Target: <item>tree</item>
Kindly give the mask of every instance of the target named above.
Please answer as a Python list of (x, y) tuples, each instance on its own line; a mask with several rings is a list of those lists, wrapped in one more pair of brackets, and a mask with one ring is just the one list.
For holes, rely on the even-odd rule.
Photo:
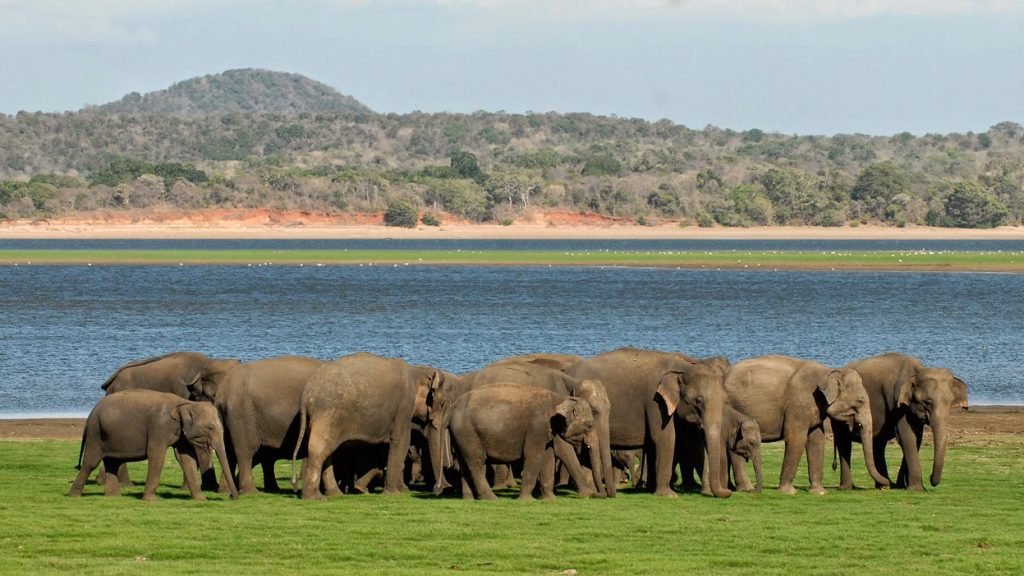
[(953, 190), (946, 199), (944, 205), (949, 224), (954, 227), (969, 228), (988, 228), (1000, 225), (1008, 215), (1007, 209), (980, 184), (973, 182), (961, 182), (954, 185)]
[(880, 200), (888, 202), (897, 195), (909, 192), (909, 182), (906, 172), (891, 162), (886, 161), (867, 165), (859, 175), (851, 193), (851, 199), (869, 202)]
[(384, 216), (385, 224), (389, 226), (412, 228), (416, 226), (418, 217), (416, 209), (411, 205), (409, 201), (403, 198), (398, 198), (390, 202)]
[(482, 183), (486, 178), (478, 163), (477, 157), (473, 153), (464, 151), (456, 151), (451, 156), (450, 163), (451, 167), (460, 177), (474, 180), (478, 183)]
[(609, 155), (600, 155), (589, 158), (585, 163), (581, 173), (584, 176), (610, 176), (619, 175), (622, 171), (622, 165), (620, 161)]

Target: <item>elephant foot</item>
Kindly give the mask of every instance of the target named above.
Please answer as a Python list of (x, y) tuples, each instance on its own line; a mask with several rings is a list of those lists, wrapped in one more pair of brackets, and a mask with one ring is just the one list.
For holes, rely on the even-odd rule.
[(493, 493), (487, 493), (479, 495), (478, 500), (497, 500), (497, 496), (492, 492)]
[(332, 497), (341, 496), (343, 492), (336, 486), (324, 486), (324, 496)]
[(586, 487), (577, 491), (578, 498), (591, 498), (598, 497), (598, 492), (592, 488)]
[(325, 496), (318, 491), (303, 491), (301, 494), (301, 500), (324, 500)]
[(852, 482), (849, 482), (845, 483), (841, 483), (838, 487), (839, 490), (854, 490), (855, 488), (854, 484)]
[(811, 486), (808, 490), (809, 493), (816, 495), (823, 495), (827, 494), (827, 490), (822, 486)]
[(158, 500), (155, 494), (151, 494), (147, 493), (148, 494), (143, 494), (142, 499), (142, 500), (150, 502), (154, 502)]
[(534, 497), (530, 494), (523, 494), (516, 498), (520, 501), (533, 501)]
[(785, 485), (780, 485), (778, 489), (779, 492), (789, 495), (794, 495), (798, 492), (793, 485), (789, 484)]
[[(252, 495), (260, 493), (254, 486), (245, 486), (238, 489), (239, 496), (246, 495)], [(225, 494), (230, 492), (228, 489), (220, 490), (218, 488), (218, 493)]]
[(390, 496), (395, 496), (402, 495), (403, 491), (399, 488), (390, 487), (383, 490), (383, 494)]
[(546, 501), (555, 500), (556, 498), (555, 494), (544, 494), (546, 495), (542, 495), (541, 499)]
[(735, 488), (736, 491), (747, 492), (756, 492), (758, 491), (753, 484), (747, 482), (737, 486)]
[(205, 495), (201, 492), (198, 493), (192, 496), (192, 500), (195, 501), (206, 501), (207, 499)]
[(919, 492), (923, 492), (924, 488), (923, 484), (911, 484), (905, 487), (909, 491)]
[(674, 498), (678, 496), (676, 492), (675, 492), (670, 488), (660, 488), (655, 490), (654, 494), (663, 497)]

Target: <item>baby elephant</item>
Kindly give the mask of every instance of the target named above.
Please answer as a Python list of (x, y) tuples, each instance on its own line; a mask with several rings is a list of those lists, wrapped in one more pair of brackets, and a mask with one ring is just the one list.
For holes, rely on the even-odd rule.
[(444, 424), (449, 430), (463, 473), (463, 498), (472, 498), (474, 493), (480, 499), (496, 499), (486, 477), (486, 465), (490, 463), (509, 463), (524, 459), (519, 499), (530, 500), (538, 479), (543, 498), (553, 498), (555, 454), (564, 460), (574, 450), (573, 445), (587, 444), (595, 458), (599, 458), (599, 444), (592, 409), (586, 400), (555, 393), (542, 388), (518, 384), (500, 383), (482, 387), (466, 393), (453, 404)]
[[(116, 470), (124, 462), (148, 460), (148, 473), (143, 496), (143, 500), (155, 500), (155, 492), (163, 467), (167, 448), (173, 446), (183, 469), (187, 485), (194, 500), (205, 499), (198, 482), (196, 458), (197, 450), (208, 452), (212, 448), (219, 458), (222, 470), (230, 470), (225, 452), (223, 425), (213, 404), (189, 401), (173, 394), (140, 389), (109, 394), (99, 401), (88, 416), (83, 433), (79, 464), (79, 472), (69, 492), (69, 496), (79, 496), (90, 473), (102, 461), (107, 470)], [(120, 495), (117, 478), (109, 473), (106, 478), (105, 494)], [(237, 498), (237, 488), (230, 474), (225, 474), (231, 498)]]

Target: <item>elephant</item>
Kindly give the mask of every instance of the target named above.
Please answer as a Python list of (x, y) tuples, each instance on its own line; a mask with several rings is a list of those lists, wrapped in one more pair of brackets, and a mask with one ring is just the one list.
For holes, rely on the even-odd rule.
[[(117, 369), (104, 383), (101, 387), (108, 395), (121, 391), (135, 389), (144, 389), (170, 393), (186, 399), (191, 399), (189, 386), (212, 371), (226, 370), (240, 362), (234, 359), (212, 359), (204, 354), (195, 352), (176, 352), (130, 362)], [(198, 461), (203, 474), (203, 489), (213, 489), (217, 482), (208, 454), (198, 454)], [(122, 466), (118, 471), (118, 478), (122, 486), (132, 485), (126, 468)], [(102, 471), (97, 477), (97, 483), (104, 483), (104, 475)]]
[[(754, 419), (739, 412), (730, 406), (726, 406), (723, 415), (723, 428), (722, 435), (725, 440), (728, 459), (727, 465), (723, 468), (726, 472), (726, 477), (722, 479), (723, 484), (729, 483), (729, 471), (745, 467), (747, 462), (752, 462), (755, 473), (755, 484), (751, 485), (749, 480), (742, 482), (738, 480), (735, 485), (737, 490), (749, 492), (760, 492), (763, 486), (761, 451), (761, 437), (758, 424)], [(703, 493), (709, 494), (710, 484), (706, 476), (705, 453), (702, 435), (699, 429), (687, 423), (679, 422), (677, 426), (677, 451), (684, 489), (693, 489), (697, 486), (693, 479), (694, 471), (701, 477), (701, 488)]]
[(586, 400), (556, 393), (534, 386), (511, 383), (496, 383), (477, 388), (459, 398), (451, 407), (442, 424), (450, 433), (462, 470), (462, 498), (496, 499), (487, 481), (485, 467), (487, 462), (513, 462), (523, 458), (523, 468), (519, 499), (528, 501), (539, 481), (543, 499), (554, 498), (554, 460), (556, 453), (562, 458), (566, 450), (559, 450), (559, 438), (568, 445), (584, 443), (591, 445), (598, 443), (593, 412)]
[[(832, 369), (814, 361), (776, 355), (748, 359), (734, 365), (726, 372), (724, 385), (731, 405), (737, 410), (753, 418), (759, 425), (762, 442), (785, 441), (784, 459), (780, 477), (779, 491), (789, 494), (796, 493), (793, 483), (802, 452), (806, 449), (811, 494), (826, 494), (822, 484), (825, 435), (823, 425), (825, 418), (830, 417), (859, 427), (866, 439), (864, 450), (869, 474), (884, 487), (889, 483), (875, 468), (871, 441), (873, 422), (870, 401), (858, 373), (850, 368)], [(737, 484), (749, 483), (743, 467), (736, 469)]]
[(384, 494), (398, 494), (406, 489), (403, 479), (405, 462), (411, 440), (412, 418), (426, 420), (429, 416), (428, 394), (442, 376), (441, 372), (431, 367), (411, 365), (400, 359), (387, 358), (364, 352), (359, 352), (324, 364), (313, 373), (303, 388), (300, 403), (299, 435), (292, 457), (292, 483), (296, 487), (295, 463), (304, 439), (308, 437), (307, 455), (302, 468), (303, 484), (301, 494), (302, 499), (318, 499), (323, 497), (319, 487), (322, 472), (332, 454), (345, 443), (387, 444), (389, 448), (385, 476)]
[(238, 465), (238, 488), (241, 495), (257, 493), (253, 477), (254, 459), (262, 464), (265, 491), (277, 491), (278, 487), (274, 473), (274, 463), (280, 459), (289, 459), (294, 451), (298, 432), (299, 406), (303, 387), (311, 375), (326, 362), (318, 359), (296, 356), (284, 356), (250, 362), (233, 364), (221, 369), (215, 368), (206, 372), (189, 387), (193, 397), (212, 402), (221, 414), (227, 433), (230, 461)]
[(488, 367), (509, 363), (515, 364), (522, 363), (527, 363), (560, 371), (564, 371), (583, 360), (583, 356), (565, 354), (547, 353), (532, 353), (529, 354), (513, 356), (498, 360), (488, 365)]
[[(698, 425), (704, 432), (710, 457), (711, 491), (715, 497), (728, 497), (732, 492), (720, 483), (725, 446), (722, 436), (722, 417), (725, 404), (725, 391), (723, 387), (723, 367), (729, 362), (721, 357), (700, 361), (678, 353), (626, 348), (620, 348), (582, 361), (568, 368), (566, 373), (578, 379), (598, 380), (603, 384), (610, 400), (609, 436), (611, 449), (624, 450), (644, 448), (646, 461), (654, 472), (654, 482), (647, 481), (648, 489), (661, 496), (675, 496), (670, 483), (675, 451), (675, 428), (673, 418), (677, 416)], [(609, 482), (609, 497), (615, 492), (614, 482)]]
[[(610, 401), (603, 385), (596, 380), (580, 380), (548, 366), (546, 362), (539, 364), (524, 357), (514, 357), (493, 363), (478, 371), (461, 376), (447, 376), (432, 392), (432, 425), (428, 429), (428, 434), (439, 435), (438, 423), (444, 419), (448, 406), (470, 390), (495, 383), (515, 383), (539, 387), (567, 396), (571, 395), (585, 399), (591, 407), (597, 423), (597, 443), (590, 446), (588, 452), (591, 468), (590, 472), (585, 472), (574, 452), (570, 456), (562, 446), (560, 460), (574, 480), (581, 496), (613, 496), (612, 475), (609, 436)], [(441, 447), (445, 443), (436, 441), (428, 444), (439, 448), (439, 452), (431, 455), (435, 479), (442, 481), (435, 485), (435, 492), (440, 493), (446, 485), (442, 468), (447, 455)], [(502, 478), (501, 470), (496, 470), (496, 478)], [(545, 354), (531, 356), (555, 357), (556, 355)]]
[(859, 436), (842, 422), (832, 421), (836, 449), (842, 466), (840, 489), (853, 489), (850, 467), (851, 447), (854, 440), (873, 443), (875, 465), (881, 475), (888, 479), (885, 451), (887, 442), (895, 438), (902, 448), (903, 458), (897, 477), (896, 486), (913, 490), (924, 490), (919, 455), (924, 426), (929, 425), (932, 429), (934, 440), (934, 459), (930, 481), (932, 486), (939, 485), (943, 471), (948, 433), (948, 415), (951, 408), (968, 409), (968, 386), (948, 369), (926, 367), (918, 358), (898, 353), (887, 353), (850, 363), (848, 367), (859, 373), (870, 400), (873, 420), (872, 436), (865, 437), (863, 429)]
[[(155, 492), (162, 470), (168, 446), (173, 446), (180, 461), (188, 489), (195, 500), (205, 499), (197, 478), (196, 452), (214, 450), (222, 467), (227, 470), (227, 456), (223, 437), (224, 429), (216, 409), (208, 403), (185, 400), (175, 394), (138, 389), (118, 392), (106, 396), (100, 400), (89, 414), (83, 432), (79, 458), (78, 473), (69, 492), (69, 496), (79, 496), (90, 473), (102, 462), (110, 469), (115, 469), (123, 463), (148, 459), (148, 471), (143, 500), (156, 500)], [(120, 488), (114, 475), (107, 475), (105, 490), (106, 495), (120, 495)], [(230, 498), (235, 499), (238, 495), (234, 482), (227, 473)]]

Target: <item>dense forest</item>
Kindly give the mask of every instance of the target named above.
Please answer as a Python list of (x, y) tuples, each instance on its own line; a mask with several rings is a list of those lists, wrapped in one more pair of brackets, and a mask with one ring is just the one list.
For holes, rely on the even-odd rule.
[(349, 211), (413, 215), (508, 223), (540, 209), (591, 212), (639, 222), (679, 221), (685, 224), (735, 226), (798, 224), (829, 226), (867, 222), (977, 227), (1024, 222), (1024, 126), (1004, 121), (980, 133), (877, 136), (858, 135), (802, 136), (765, 132), (755, 128), (739, 132), (710, 126), (698, 130), (670, 122), (567, 113), (380, 114), (324, 85), (294, 74), (241, 70), (181, 82), (162, 92), (129, 95), (118, 102), (73, 112), (0, 114), (0, 219), (43, 218), (98, 211), (248, 207), (325, 212)]

